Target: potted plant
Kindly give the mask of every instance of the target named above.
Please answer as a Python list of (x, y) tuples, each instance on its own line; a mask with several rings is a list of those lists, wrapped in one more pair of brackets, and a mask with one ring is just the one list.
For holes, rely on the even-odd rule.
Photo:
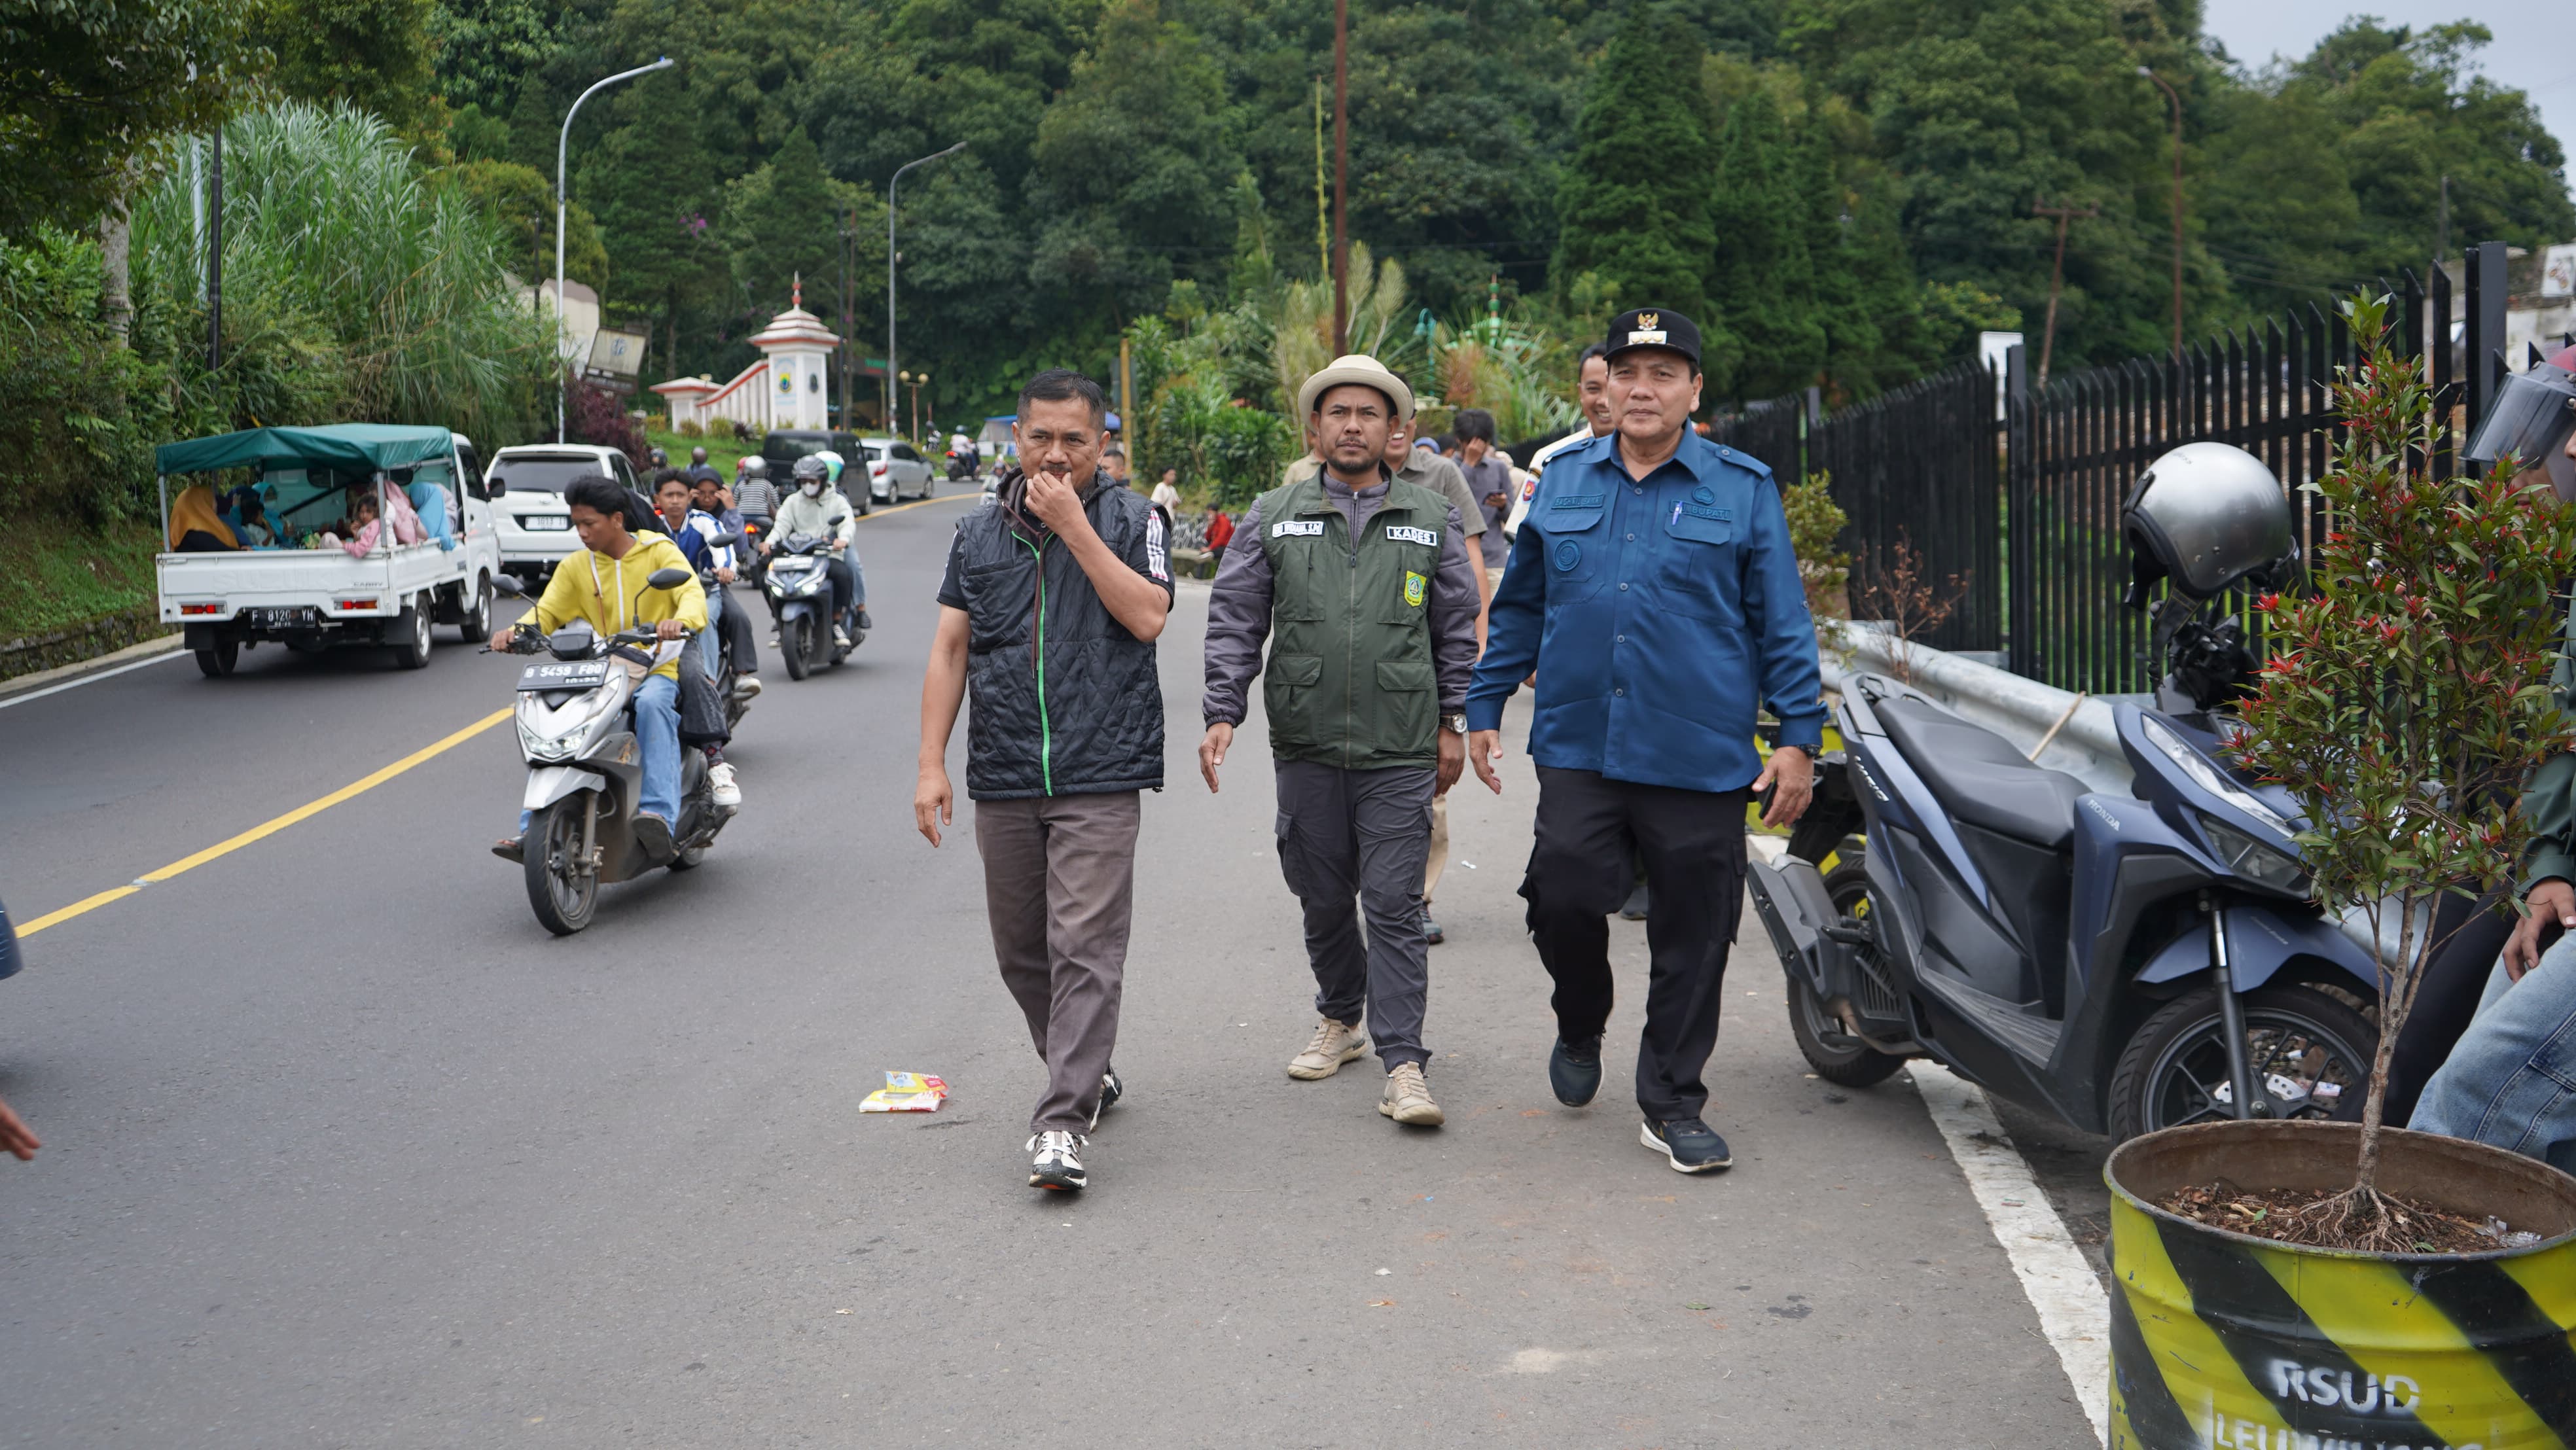
[(2570, 742), (2548, 678), (2559, 651), (2561, 582), (2576, 572), (2576, 517), (2508, 476), (2432, 477), (2434, 397), (2417, 364), (2389, 349), (2384, 298), (2346, 303), (2360, 364), (2340, 371), (2333, 392), (2346, 429), (2328, 474), (2314, 485), (2331, 525), (2311, 560), (2310, 591), (2260, 600), (2272, 652), (2234, 748), (2246, 767), (2290, 791), (2309, 822), (2299, 839), (2317, 898), (2331, 911), (2354, 911), (2370, 925), (2379, 982), (2379, 1041), (2360, 1123), (2253, 1121), (2184, 1127), (2131, 1140), (2113, 1155), (2113, 1442), (2146, 1446), (2576, 1447), (2576, 1180), (2502, 1150), (2395, 1129), (2383, 1123), (2389, 1058), (2434, 950), (2431, 906), (2445, 891), (2480, 896), (2511, 885), (2520, 842), (2516, 800), (2532, 767)]

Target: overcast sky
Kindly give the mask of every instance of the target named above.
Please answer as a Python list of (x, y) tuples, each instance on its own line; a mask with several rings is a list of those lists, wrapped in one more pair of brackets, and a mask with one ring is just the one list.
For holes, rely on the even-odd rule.
[(2568, 6), (2532, 0), (2381, 0), (2350, 3), (2346, 0), (2205, 0), (2204, 29), (2224, 43), (2232, 57), (2257, 70), (2275, 54), (2302, 56), (2351, 14), (2372, 14), (2391, 24), (2423, 25), (2474, 17), (2494, 32), (2495, 41), (2475, 54), (2474, 63), (2495, 82), (2527, 91), (2563, 148), (2576, 153), (2576, 54), (2568, 23)]

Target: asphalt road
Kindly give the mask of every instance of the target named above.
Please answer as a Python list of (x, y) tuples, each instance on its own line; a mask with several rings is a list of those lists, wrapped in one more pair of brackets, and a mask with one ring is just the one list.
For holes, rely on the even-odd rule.
[[(48, 1141), (36, 1164), (0, 1169), (0, 1444), (50, 1447), (1011, 1445), (2078, 1446), (2093, 1438), (2002, 1254), (1905, 1078), (1853, 1093), (1807, 1078), (1786, 1031), (1776, 964), (1747, 912), (1709, 1112), (1739, 1155), (1731, 1175), (1684, 1178), (1638, 1145), (1622, 1056), (1594, 1109), (1563, 1110), (1545, 1088), (1546, 990), (1514, 897), (1535, 787), (1516, 755), (1501, 799), (1461, 786), (1428, 1029), (1445, 1130), (1407, 1130), (1378, 1116), (1369, 1063), (1309, 1085), (1282, 1071), (1312, 1025), (1294, 906), (1278, 879), (1263, 739), (1248, 729), (1216, 798), (1196, 782), (1197, 664), (1206, 586), (1186, 585), (1161, 654), (1171, 732), (1167, 791), (1147, 801), (1120, 1068), (1131, 1089), (1087, 1154), (1096, 1186), (1076, 1200), (1026, 1189), (1023, 1141), (1040, 1071), (990, 963), (969, 821), (935, 853), (909, 825), (919, 676), (947, 534), (967, 501), (876, 514), (860, 529), (878, 630), (847, 667), (795, 684), (775, 664), (733, 750), (749, 803), (700, 871), (608, 889), (591, 930), (558, 942), (531, 919), (516, 872), (485, 852), (511, 820), (522, 772), (506, 722), (294, 825), (32, 936), (26, 973), (0, 985), (0, 1088)], [(221, 683), (171, 661), (0, 710), (0, 889), (22, 922), (132, 880), (348, 785), (507, 706), (515, 664), (447, 642), (425, 672), (257, 649)], [(956, 1095), (935, 1117), (859, 1116), (858, 1100), (894, 1068), (941, 1073)], [(1628, 996), (1614, 1035), (1635, 1030), (1643, 928), (1613, 923)]]

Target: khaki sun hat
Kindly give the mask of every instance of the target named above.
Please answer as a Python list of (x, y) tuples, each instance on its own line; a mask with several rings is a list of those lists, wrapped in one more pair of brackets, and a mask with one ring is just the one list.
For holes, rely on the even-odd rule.
[(1312, 417), (1322, 395), (1333, 386), (1352, 384), (1368, 386), (1387, 396), (1394, 411), (1394, 421), (1405, 422), (1414, 417), (1415, 403), (1411, 390), (1403, 380), (1374, 358), (1363, 354), (1352, 354), (1338, 358), (1326, 367), (1310, 376), (1301, 387), (1298, 398), (1298, 416), (1300, 420)]

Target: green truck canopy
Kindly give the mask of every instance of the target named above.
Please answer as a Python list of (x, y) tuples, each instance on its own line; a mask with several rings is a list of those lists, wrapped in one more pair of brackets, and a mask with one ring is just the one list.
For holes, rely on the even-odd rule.
[(439, 427), (408, 425), (340, 424), (306, 428), (275, 427), (255, 429), (161, 445), (156, 451), (156, 470), (161, 476), (204, 472), (269, 463), (283, 463), (366, 472), (397, 469), (448, 456), (452, 445), (450, 430)]

